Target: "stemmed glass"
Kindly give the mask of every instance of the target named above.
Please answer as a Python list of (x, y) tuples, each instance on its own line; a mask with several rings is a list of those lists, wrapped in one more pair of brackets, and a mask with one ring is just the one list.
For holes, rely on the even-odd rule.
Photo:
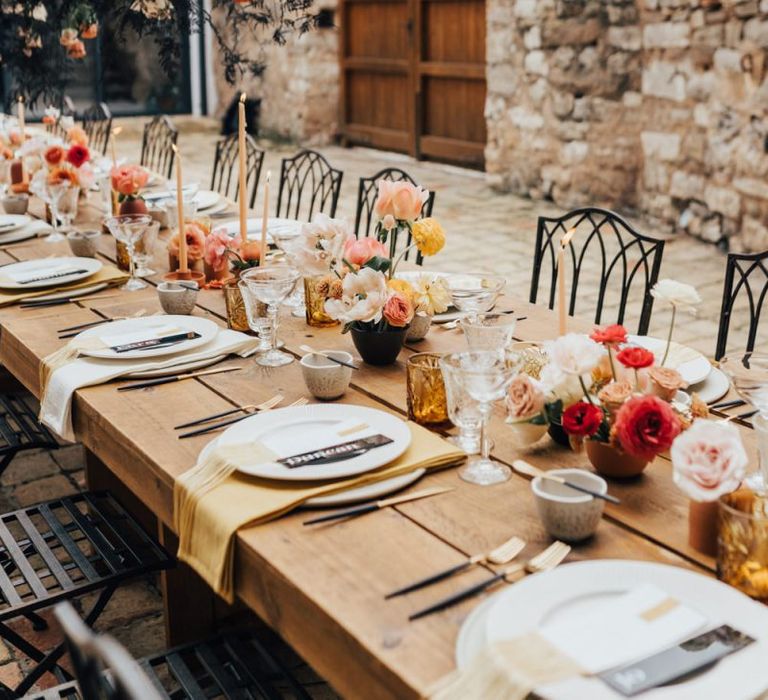
[(133, 215), (123, 215), (107, 218), (105, 222), (112, 236), (125, 245), (128, 253), (129, 261), (130, 279), (120, 288), (129, 291), (135, 291), (147, 287), (146, 283), (135, 276), (135, 250), (136, 244), (142, 237), (153, 220), (151, 216), (142, 214), (138, 215)]
[(241, 279), (255, 299), (268, 305), (267, 313), (270, 322), (263, 332), (262, 337), (266, 336), (270, 349), (258, 357), (256, 361), (259, 365), (270, 367), (282, 366), (293, 361), (292, 356), (277, 349), (278, 310), (280, 306), (292, 291), (300, 276), (298, 270), (287, 265), (281, 266), (270, 265), (249, 270), (241, 275)]
[(58, 195), (52, 198), (51, 206), (52, 218), (59, 221), (64, 228), (68, 229), (77, 215), (80, 188), (68, 182), (64, 182), (59, 185), (51, 185), (51, 188), (58, 190)]
[[(271, 235), (276, 245), (285, 255), (287, 260), (291, 265), (295, 265), (296, 260), (293, 250), (293, 243), (299, 238), (300, 234), (299, 230), (293, 231), (277, 230), (279, 231), (272, 231)], [(304, 288), (302, 284), (297, 284), (292, 293), (285, 302), (285, 306), (292, 308), (292, 316), (302, 318), (306, 316), (305, 303)]]
[(482, 423), (482, 416), (480, 412), (478, 402), (473, 399), (466, 390), (463, 383), (461, 373), (461, 354), (455, 354), (442, 356), (439, 362), (444, 381), (447, 403), (447, 410), (450, 420), (459, 430), (459, 434), (446, 438), (469, 455), (474, 455), (480, 453), (480, 438)]
[(49, 235), (44, 238), (44, 241), (50, 243), (62, 241), (66, 237), (59, 231), (58, 224), (58, 218), (54, 213), (58, 203), (58, 199), (62, 196), (69, 183), (67, 182), (53, 185), (48, 183), (47, 179), (43, 173), (38, 173), (31, 181), (30, 188), (33, 194), (37, 195), (51, 209), (51, 222), (53, 230)]
[(135, 262), (137, 266), (135, 273), (136, 277), (148, 277), (156, 273), (148, 266), (153, 262), (154, 252), (157, 243), (160, 225), (159, 221), (153, 219), (136, 242), (134, 254)]
[(768, 354), (760, 353), (748, 353), (740, 356), (728, 356), (720, 360), (720, 368), (729, 378), (737, 393), (746, 401), (757, 409), (758, 413), (752, 420), (758, 444), (759, 462), (759, 470), (748, 477), (745, 483), (756, 493), (768, 493)]
[(250, 291), (247, 284), (241, 280), (238, 285), (244, 304), (248, 324), (252, 331), (258, 335), (260, 339), (260, 343), (258, 347), (258, 352), (263, 353), (271, 350), (271, 344), (268, 339), (268, 333), (270, 321), (263, 302), (258, 301)]
[(489, 351), (461, 353), (447, 356), (448, 361), (456, 364), (460, 382), (469, 397), (477, 402), (481, 418), (481, 433), (480, 437), (481, 455), (467, 464), (458, 474), (465, 481), (479, 485), (490, 485), (503, 482), (509, 479), (511, 475), (510, 468), (491, 459), (489, 455), (490, 445), (486, 438), (494, 402), (503, 398), (517, 370), (501, 353)]
[(8, 184), (10, 179), (10, 162), (4, 158), (0, 157), (0, 196), (5, 196), (8, 188)]
[(506, 284), (506, 280), (502, 277), (475, 273), (464, 273), (448, 276), (447, 280), (453, 304), (456, 308), (465, 313), (466, 317), (473, 321), (477, 319), (478, 315), (490, 311), (494, 306), (500, 293)]
[(460, 324), (470, 351), (489, 351), (504, 352), (511, 344), (516, 325), (515, 315), (507, 314), (492, 314), (479, 314), (472, 318), (465, 318), (461, 320)]

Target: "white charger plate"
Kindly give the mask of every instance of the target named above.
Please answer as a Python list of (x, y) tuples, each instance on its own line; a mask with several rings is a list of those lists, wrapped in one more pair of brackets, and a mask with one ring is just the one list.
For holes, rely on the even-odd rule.
[(0, 234), (5, 234), (23, 227), (31, 223), (32, 219), (29, 215), (20, 215), (0, 214)]
[(725, 373), (717, 368), (712, 368), (711, 372), (703, 382), (687, 387), (688, 393), (696, 393), (703, 402), (708, 403), (715, 402), (727, 394), (731, 386), (730, 381)]
[(195, 360), (179, 364), (169, 367), (133, 372), (125, 375), (125, 378), (138, 379), (144, 379), (159, 378), (163, 377), (205, 368), (224, 360), (228, 355), (223, 354), (210, 358)]
[(34, 297), (34, 301), (50, 301), (67, 298), (73, 298), (92, 294), (102, 290), (109, 286), (108, 282), (103, 282), (70, 291), (63, 291), (46, 294)]
[(190, 331), (198, 333), (201, 337), (149, 350), (135, 350), (119, 353), (107, 348), (81, 350), (82, 354), (97, 358), (122, 360), (135, 359), (146, 359), (185, 352), (206, 344), (214, 340), (220, 330), (219, 326), (211, 320), (188, 315), (161, 315), (126, 319), (88, 329), (77, 335), (75, 339), (104, 336), (113, 336), (130, 333), (146, 332), (148, 338), (154, 329), (170, 326), (178, 328), (180, 333)]
[[(712, 365), (704, 355), (693, 349), (685, 346), (680, 346), (697, 355), (695, 358), (676, 365), (670, 364), (666, 365), (678, 371), (685, 382), (690, 386), (704, 381), (713, 369)], [(641, 346), (654, 353), (658, 362), (660, 362), (664, 354), (666, 346), (666, 340), (647, 336), (628, 335), (628, 339), (630, 343)], [(681, 345), (673, 341), (672, 347)]]
[(11, 230), (7, 233), (2, 233), (0, 230), (0, 245), (4, 245), (34, 238), (38, 235), (38, 231), (25, 227), (21, 227), (17, 229)]
[(197, 204), (198, 211), (201, 212), (213, 208), (219, 203), (222, 198), (219, 193), (211, 190), (200, 190), (195, 195), (194, 200)]
[[(268, 225), (267, 240), (272, 240), (271, 233), (273, 232), (279, 236), (282, 232), (286, 235), (296, 235), (301, 231), (302, 222), (296, 220), (274, 217), (268, 218)], [(261, 234), (262, 218), (252, 218), (247, 220), (247, 237), (252, 240), (259, 238)], [(227, 233), (231, 236), (239, 235), (239, 220), (224, 222), (220, 227), (225, 229)]]
[[(28, 290), (63, 285), (85, 279), (97, 273), (102, 267), (102, 263), (97, 259), (85, 257), (52, 257), (54, 258), (35, 259), (4, 266), (0, 271), (0, 287), (7, 289), (15, 289)], [(14, 281), (8, 273), (15, 273), (39, 271), (40, 276), (46, 275), (46, 270), (51, 270), (64, 265), (71, 266), (84, 271), (58, 277), (54, 279), (46, 280), (24, 284)]]
[[(570, 614), (583, 613), (618, 595), (622, 595), (642, 583), (651, 583), (708, 617), (707, 630), (725, 622), (757, 639), (755, 643), (721, 661), (712, 669), (692, 677), (688, 681), (648, 691), (641, 696), (653, 700), (701, 700), (705, 698), (728, 698), (734, 700), (753, 698), (768, 687), (768, 668), (763, 661), (768, 653), (768, 608), (757, 603), (735, 589), (714, 579), (680, 567), (648, 562), (619, 560), (595, 560), (562, 565), (552, 571), (530, 576), (490, 597), (467, 617), (457, 640), (456, 659), (459, 669), (465, 669), (485, 646), (535, 630), (542, 622), (567, 618)], [(574, 678), (538, 688), (536, 693), (547, 700), (573, 700), (578, 697), (593, 700), (614, 700), (623, 697), (595, 678)]]
[(242, 472), (258, 477), (292, 481), (322, 480), (341, 479), (367, 472), (392, 462), (403, 454), (411, 443), (411, 433), (406, 422), (394, 415), (373, 408), (340, 404), (310, 404), (310, 405), (271, 410), (251, 417), (233, 425), (219, 437), (220, 444), (227, 445), (255, 442), (269, 434), (295, 434), (325, 426), (331, 429), (333, 425), (352, 420), (367, 424), (375, 432), (391, 438), (393, 442), (371, 450), (367, 453), (327, 465), (309, 466), (292, 469), (277, 463), (256, 462), (240, 467)]

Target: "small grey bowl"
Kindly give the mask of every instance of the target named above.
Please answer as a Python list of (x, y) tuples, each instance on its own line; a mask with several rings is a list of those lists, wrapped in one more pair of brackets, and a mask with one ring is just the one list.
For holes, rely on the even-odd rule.
[(194, 310), (199, 290), (196, 285), (192, 287), (173, 282), (162, 282), (157, 286), (157, 290), (160, 302), (163, 309), (167, 314), (176, 315), (190, 315)]
[(29, 196), (25, 194), (11, 194), (3, 197), (0, 201), (5, 212), (10, 215), (25, 215), (28, 209)]
[[(565, 485), (536, 476), (530, 484), (535, 497), (537, 510), (547, 532), (556, 539), (573, 542), (585, 539), (594, 534), (602, 516), (604, 501), (572, 489)], [(602, 494), (607, 493), (607, 482), (596, 474), (580, 469), (549, 470), (549, 474), (561, 476), (574, 483)]]
[(68, 243), (73, 255), (80, 257), (88, 257), (95, 258), (98, 251), (98, 241), (101, 235), (101, 231), (93, 230), (79, 231), (75, 230), (68, 233), (67, 236)]
[[(300, 362), (305, 383), (311, 394), (318, 399), (331, 400), (339, 398), (347, 391), (351, 378), (352, 368), (341, 365), (314, 352), (303, 356)], [(353, 358), (349, 353), (342, 351), (321, 351), (344, 362), (351, 363)]]

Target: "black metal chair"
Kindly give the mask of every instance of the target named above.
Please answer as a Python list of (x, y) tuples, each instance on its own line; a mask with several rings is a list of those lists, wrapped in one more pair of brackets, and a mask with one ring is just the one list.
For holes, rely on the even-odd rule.
[(286, 698), (309, 700), (310, 696), (284, 667), (266, 650), (253, 633), (246, 631), (225, 633), (203, 642), (185, 645), (136, 661), (110, 636), (93, 634), (69, 604), (63, 604), (56, 607), (56, 615), (66, 635), (77, 680), (30, 696), (26, 700), (205, 700), (209, 698), (275, 699)]
[[(386, 180), (394, 182), (404, 181), (414, 185), (418, 184), (410, 175), (400, 168), (386, 168), (369, 177), (361, 177), (359, 182), (354, 231), (356, 238), (375, 235), (375, 225), (374, 208), (378, 192), (378, 184), (380, 180)], [(431, 217), (436, 194), (430, 190), (429, 197), (422, 207), (421, 217)], [(398, 244), (397, 235), (390, 237), (390, 256), (394, 257)], [(413, 238), (409, 232), (404, 248), (410, 246)], [(417, 253), (416, 264), (421, 265), (423, 261), (422, 253)], [(407, 261), (410, 251), (404, 255)]]
[(175, 157), (173, 146), (177, 144), (178, 131), (170, 119), (165, 115), (158, 115), (144, 126), (140, 161), (140, 165), (167, 178), (172, 176)]
[(58, 449), (58, 444), (52, 434), (44, 426), (40, 424), (33, 412), (20, 396), (12, 394), (0, 395), (0, 476), (3, 473), (18, 452), (31, 449)]
[(578, 297), (595, 308), (595, 323), (602, 323), (605, 301), (616, 303), (617, 311), (614, 323), (624, 323), (632, 285), (640, 285), (642, 292), (637, 334), (647, 334), (653, 306), (652, 288), (658, 280), (665, 242), (638, 233), (619, 215), (604, 209), (591, 207), (577, 209), (557, 218), (539, 217), (538, 222), (530, 296), (531, 304), (537, 301), (541, 281), (548, 291), (546, 302), (550, 309), (554, 308), (557, 289), (557, 254), (562, 236), (573, 228), (574, 234), (567, 248), (566, 258), (571, 280), (568, 302), (568, 315), (575, 315), (578, 288), (584, 273), (597, 277), (598, 288), (593, 296), (583, 294)]
[(89, 145), (92, 150), (99, 152), (105, 156), (110, 142), (113, 116), (108, 106), (105, 102), (96, 103), (82, 114), (82, 127), (89, 139)]
[(726, 353), (732, 315), (739, 298), (745, 299), (749, 317), (749, 325), (746, 342), (745, 353), (754, 351), (760, 322), (768, 289), (768, 251), (752, 254), (728, 254), (715, 356), (716, 361), (721, 359)]
[[(211, 190), (217, 191), (223, 196), (237, 200), (239, 193), (239, 151), (237, 134), (232, 134), (217, 141), (211, 184)], [(255, 141), (250, 135), (246, 134), (246, 182), (248, 207), (253, 208), (255, 202), (260, 175), (265, 155), (264, 151), (257, 146)]]
[(60, 104), (60, 113), (59, 120), (51, 127), (51, 134), (62, 139), (66, 139), (66, 130), (61, 125), (61, 117), (72, 117), (74, 121), (77, 117), (76, 110), (73, 100), (67, 95), (63, 95)]
[(309, 221), (315, 212), (324, 212), (333, 218), (337, 207), (343, 172), (333, 168), (321, 154), (312, 150), (303, 150), (294, 156), (282, 160), (276, 215), (305, 221)]
[(30, 659), (29, 670), (16, 689), (0, 683), (0, 697), (20, 697), (30, 690), (43, 675), (50, 671), (60, 683), (72, 680), (71, 675), (57, 663), (65, 650), (64, 641), (46, 653), (8, 623), (15, 618), (26, 617), (36, 629), (46, 629), (47, 623), (37, 614), (41, 609), (91, 593), (97, 594), (85, 617), (90, 626), (96, 621), (120, 584), (128, 580), (170, 567), (174, 561), (108, 493), (86, 493), (56, 499), (0, 515), (0, 638)]

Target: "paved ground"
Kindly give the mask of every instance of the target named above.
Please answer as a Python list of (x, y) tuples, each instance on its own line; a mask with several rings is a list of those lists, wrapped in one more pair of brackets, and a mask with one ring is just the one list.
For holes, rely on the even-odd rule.
[[(480, 173), (436, 164), (417, 162), (403, 156), (362, 149), (323, 148), (331, 163), (345, 172), (338, 215), (353, 219), (358, 178), (392, 164), (402, 167), (425, 186), (438, 192), (434, 214), (442, 221), (449, 235), (446, 249), (427, 265), (437, 269), (491, 272), (506, 276), (510, 292), (527, 296), (537, 216), (557, 211), (549, 204), (491, 192)], [(714, 349), (724, 269), (724, 256), (714, 248), (686, 237), (669, 239), (661, 275), (696, 284), (704, 300), (698, 317), (681, 323), (676, 338), (711, 354)], [(0, 508), (7, 510), (69, 493), (83, 487), (82, 456), (80, 446), (70, 446), (50, 453), (40, 452), (19, 457), (0, 479)], [(102, 619), (101, 628), (113, 632), (136, 656), (163, 649), (163, 630), (159, 594), (155, 584), (141, 583), (120, 590)], [(216, 137), (215, 124), (202, 120), (179, 120), (181, 150), (188, 176), (205, 186), (209, 181)], [(294, 668), (314, 697), (335, 698), (333, 691), (284, 645), (275, 643), (276, 652)], [(119, 140), (119, 154), (134, 158), (139, 153), (140, 120), (125, 120), (126, 131)], [(25, 663), (0, 645), (0, 681), (15, 684)], [(280, 158), (297, 150), (292, 144), (263, 144), (268, 153), (266, 165), (278, 178)], [(650, 332), (662, 335), (666, 330), (666, 314), (660, 308), (654, 316)], [(594, 286), (586, 282), (582, 301), (586, 303), (595, 296)], [(640, 220), (631, 221), (641, 231), (653, 235), (653, 227)]]

